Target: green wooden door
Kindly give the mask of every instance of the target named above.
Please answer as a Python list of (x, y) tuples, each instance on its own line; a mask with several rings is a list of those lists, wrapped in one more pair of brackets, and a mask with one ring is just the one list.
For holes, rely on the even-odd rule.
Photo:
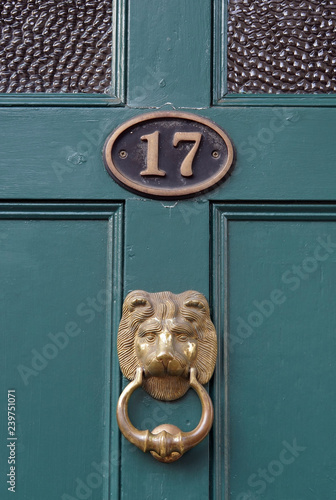
[[(243, 500), (328, 500), (335, 497), (335, 387), (336, 323), (334, 302), (336, 270), (336, 157), (334, 149), (336, 126), (335, 98), (331, 95), (225, 95), (226, 20), (224, 2), (206, 0), (130, 0), (126, 5), (120, 0), (113, 3), (113, 79), (109, 95), (4, 94), (0, 95), (0, 188), (1, 428), (1, 499), (34, 500), (150, 500), (208, 499)], [(116, 349), (116, 337), (123, 298), (132, 290), (181, 292), (192, 288), (209, 298), (220, 347), (215, 374), (208, 388), (215, 406), (214, 428), (208, 438), (176, 463), (165, 465), (138, 450), (120, 436), (115, 417), (117, 399), (126, 382), (120, 375)], [(102, 157), (103, 144), (111, 131), (128, 119), (155, 110), (185, 110), (213, 120), (229, 134), (237, 153), (232, 175), (214, 189), (188, 200), (153, 200), (127, 191), (112, 180), (105, 170)], [(154, 400), (140, 390), (133, 397), (128, 411), (136, 427), (149, 430), (167, 421), (189, 431), (200, 418), (200, 403), (191, 391), (182, 399), (169, 404)], [(15, 415), (15, 432), (8, 423), (8, 404)], [(15, 492), (8, 490), (14, 477), (11, 459), (15, 460)]]

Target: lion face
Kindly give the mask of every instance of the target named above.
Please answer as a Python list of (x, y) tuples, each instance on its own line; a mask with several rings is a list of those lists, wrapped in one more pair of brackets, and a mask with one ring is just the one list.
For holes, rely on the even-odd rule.
[(215, 330), (210, 318), (208, 303), (203, 295), (194, 291), (188, 291), (175, 296), (170, 292), (148, 293), (144, 291), (133, 291), (126, 297), (123, 308), (123, 313), (118, 332), (118, 354), (121, 368), (123, 373), (128, 379), (132, 380), (138, 367), (142, 367), (144, 372), (144, 388), (154, 397), (158, 399), (170, 400), (177, 399), (185, 394), (189, 387), (189, 372), (191, 367), (195, 367), (197, 371), (197, 377), (200, 383), (205, 384), (210, 378), (214, 369), (217, 351), (217, 342)]

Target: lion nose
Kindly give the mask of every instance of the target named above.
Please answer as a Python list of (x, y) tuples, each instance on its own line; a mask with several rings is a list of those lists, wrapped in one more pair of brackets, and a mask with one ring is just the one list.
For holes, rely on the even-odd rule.
[(172, 337), (170, 333), (162, 333), (159, 337), (159, 346), (157, 357), (158, 360), (162, 362), (165, 367), (165, 369), (168, 365), (169, 361), (170, 361), (174, 358), (173, 351), (172, 341)]

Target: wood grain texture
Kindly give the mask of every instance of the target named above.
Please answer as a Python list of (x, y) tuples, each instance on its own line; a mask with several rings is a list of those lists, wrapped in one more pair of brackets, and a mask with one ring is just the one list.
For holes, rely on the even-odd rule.
[[(319, 496), (327, 498), (333, 495), (335, 475), (329, 465), (335, 461), (335, 440), (331, 430), (336, 411), (333, 396), (336, 345), (335, 340), (334, 288), (336, 255), (336, 211), (329, 206), (245, 206), (215, 205), (213, 222), (215, 271), (213, 284), (215, 314), (214, 318), (220, 342), (220, 358), (224, 364), (215, 381), (216, 396), (214, 438), (228, 452), (218, 455), (218, 449), (214, 448), (215, 498), (238, 498), (253, 494), (265, 499), (302, 498), (312, 500)], [(226, 389), (221, 385), (225, 371)]]
[[(209, 297), (209, 266), (207, 257), (209, 245), (208, 206), (204, 203), (199, 204), (198, 209), (191, 203), (187, 210), (174, 210), (174, 202), (162, 203), (158, 201), (130, 199), (126, 202), (125, 261), (125, 296), (129, 291), (142, 288), (150, 292), (168, 290), (176, 294), (193, 288)], [(209, 486), (208, 466), (209, 462), (209, 442), (208, 438), (184, 455), (181, 460), (171, 464), (163, 464), (157, 461), (149, 454), (145, 454), (123, 439), (122, 444), (121, 486), (121, 499), (125, 500), (150, 498), (173, 500), (196, 500), (208, 498)], [(190, 391), (181, 399), (171, 402), (163, 402), (151, 399), (143, 390), (139, 390), (132, 397), (128, 408), (131, 421), (139, 429), (153, 429), (160, 424), (167, 423), (173, 424), (185, 431), (192, 430), (197, 424), (201, 414), (200, 404), (194, 391)], [(124, 379), (124, 386), (129, 382)], [(193, 486), (196, 480), (197, 487)]]
[(168, 2), (158, 2), (154, 0), (144, 0), (140, 3), (136, 0), (129, 0), (129, 21), (128, 25), (129, 39), (128, 62), (128, 105), (134, 107), (160, 107), (168, 103), (175, 107), (192, 108), (208, 107), (210, 103), (211, 83), (211, 2), (202, 0), (187, 0), (183, 2), (172, 0)]
[[(121, 207), (117, 205), (101, 206), (67, 206), (12, 205), (1, 206), (0, 217), (1, 290), (0, 294), (1, 340), (0, 362), (2, 369), (1, 387), (4, 394), (9, 387), (17, 390), (17, 496), (22, 500), (26, 498), (58, 500), (67, 496), (76, 498), (80, 480), (88, 486), (89, 474), (96, 474), (96, 481), (91, 498), (108, 500), (117, 497), (119, 488), (119, 441), (115, 423), (111, 419), (110, 404), (115, 409), (119, 391), (120, 376), (114, 339), (110, 331), (117, 329), (120, 309), (121, 285), (120, 273), (121, 237)], [(0, 485), (0, 498), (8, 498), (7, 484), (4, 480)], [(2, 464), (7, 462), (5, 446), (1, 452)], [(7, 442), (4, 425), (1, 434), (2, 441)], [(103, 463), (104, 474), (96, 470)]]
[[(2, 347), (0, 365), (5, 367), (4, 385), (19, 381), (15, 366), (32, 361), (31, 349), (43, 349), (48, 333), (60, 332), (80, 303), (100, 290), (113, 290), (113, 307), (87, 324), (81, 316), (86, 333), (77, 350), (75, 340), (32, 380), (33, 390), (18, 389), (20, 436), (21, 500), (59, 500), (65, 492), (77, 499), (76, 478), (85, 481), (94, 470), (92, 463), (109, 457), (111, 465), (100, 488), (93, 489), (92, 500), (195, 500), (235, 498), (249, 488), (248, 478), (280, 455), (283, 440), (307, 448), (265, 491), (262, 500), (334, 499), (335, 445), (333, 431), (335, 418), (334, 389), (335, 370), (334, 311), (335, 258), (333, 252), (300, 286), (274, 313), (230, 355), (230, 372), (225, 339), (237, 326), (237, 317), (249, 317), (253, 303), (267, 299), (285, 271), (311, 257), (318, 237), (335, 239), (336, 131), (336, 100), (332, 97), (225, 97), (223, 64), (225, 51), (225, 17), (222, 0), (214, 2), (214, 20), (210, 0), (130, 1), (126, 20), (123, 1), (115, 14), (121, 41), (113, 70), (117, 79), (112, 97), (24, 96), (0, 96), (0, 223)], [(211, 388), (216, 408), (213, 435), (173, 465), (161, 464), (121, 439), (114, 414), (121, 388), (119, 367), (116, 361), (116, 339), (122, 299), (131, 289), (180, 292), (192, 288), (209, 298), (220, 344), (220, 355)], [(134, 194), (116, 184), (104, 168), (102, 153), (106, 137), (126, 120), (163, 106), (164, 110), (186, 109), (212, 120), (227, 132), (235, 147), (235, 164), (231, 175), (214, 189), (186, 201), (154, 201)], [(140, 390), (132, 396), (129, 408), (131, 421), (141, 429), (169, 422), (189, 431), (199, 420), (200, 408), (196, 395), (189, 391), (186, 397), (173, 403), (155, 402)], [(211, 48), (213, 27), (215, 65), (213, 78)], [(127, 71), (122, 58), (127, 45)], [(0, 486), (1, 499), (6, 493), (4, 481)], [(123, 87), (127, 72), (127, 102)], [(212, 86), (215, 91), (211, 107)]]
[[(336, 167), (336, 152), (332, 146), (336, 132), (336, 108), (274, 107), (218, 108), (198, 111), (200, 115), (210, 118), (227, 132), (235, 148), (235, 161), (231, 176), (214, 189), (198, 197), (199, 200), (312, 200), (331, 201), (335, 199)], [(117, 108), (110, 110), (98, 108), (85, 109), (23, 108), (4, 109), (0, 109), (0, 195), (2, 199), (83, 199), (98, 200), (125, 199), (132, 195), (125, 189), (116, 184), (108, 174), (103, 164), (102, 153), (104, 142), (111, 131), (123, 122), (142, 111)], [(189, 202), (179, 202), (177, 206), (182, 205)]]

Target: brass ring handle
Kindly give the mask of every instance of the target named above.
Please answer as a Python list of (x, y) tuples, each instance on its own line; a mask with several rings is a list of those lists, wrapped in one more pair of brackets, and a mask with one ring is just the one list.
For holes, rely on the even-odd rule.
[(128, 414), (128, 402), (133, 392), (142, 385), (143, 379), (143, 369), (138, 366), (134, 379), (123, 391), (119, 399), (117, 407), (117, 419), (119, 427), (125, 438), (144, 452), (150, 451), (154, 457), (160, 461), (169, 463), (174, 461), (181, 457), (187, 451), (201, 442), (208, 434), (212, 426), (213, 420), (213, 405), (210, 397), (204, 388), (196, 379), (196, 370), (194, 367), (190, 369), (190, 385), (198, 395), (200, 399), (202, 407), (202, 413), (200, 421), (195, 429), (188, 432), (184, 432), (172, 425), (167, 424), (161, 425), (152, 431), (146, 430), (139, 430), (131, 424)]

